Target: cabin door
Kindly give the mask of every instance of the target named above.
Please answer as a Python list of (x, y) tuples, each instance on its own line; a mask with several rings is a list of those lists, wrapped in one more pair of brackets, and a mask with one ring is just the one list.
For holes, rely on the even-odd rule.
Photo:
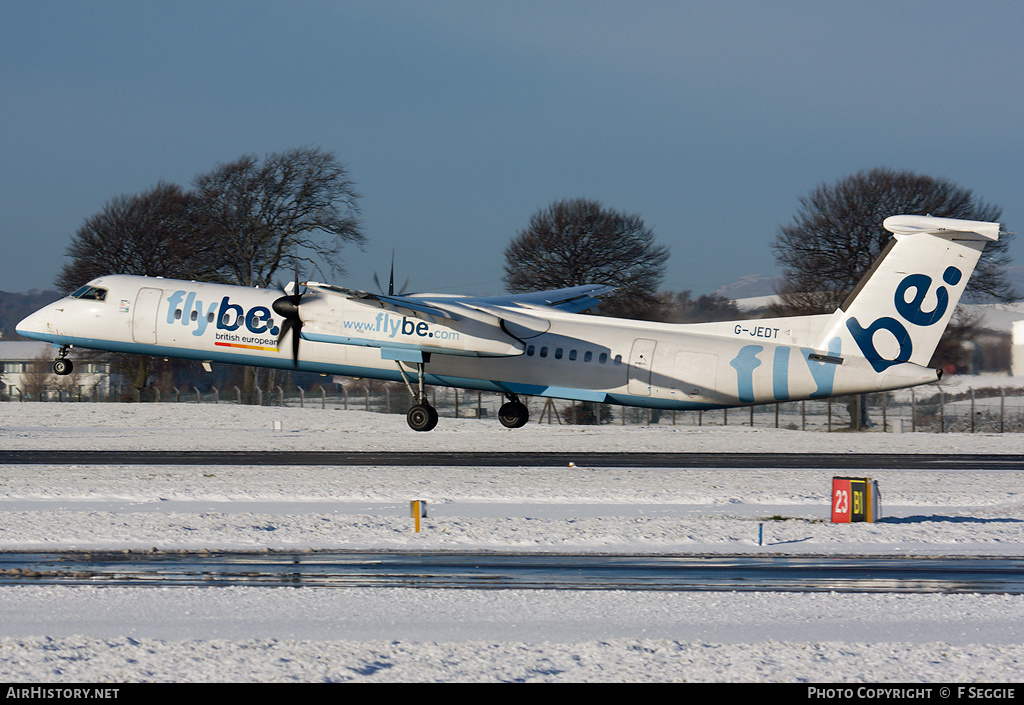
[(158, 309), (163, 293), (161, 289), (145, 287), (140, 289), (135, 301), (132, 322), (132, 334), (134, 342), (144, 344), (157, 344), (156, 326)]
[(638, 395), (651, 396), (652, 363), (656, 345), (655, 339), (635, 339), (630, 355), (627, 388), (628, 393)]

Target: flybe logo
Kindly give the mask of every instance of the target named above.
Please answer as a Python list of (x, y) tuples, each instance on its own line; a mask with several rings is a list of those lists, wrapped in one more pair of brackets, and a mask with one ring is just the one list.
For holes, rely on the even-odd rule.
[(230, 297), (225, 296), (218, 302), (207, 303), (197, 298), (196, 293), (178, 290), (168, 296), (167, 323), (194, 327), (193, 336), (203, 336), (212, 324), (216, 330), (217, 345), (272, 350), (277, 350), (276, 337), (281, 330), (274, 323), (270, 309), (264, 306), (257, 306), (247, 309), (230, 301)]
[[(882, 372), (892, 365), (908, 361), (913, 353), (913, 340), (904, 322), (890, 316), (883, 316), (864, 328), (854, 316), (847, 321), (847, 327), (857, 345), (876, 372)], [(918, 327), (929, 327), (942, 320), (948, 309), (950, 297), (947, 288), (941, 285), (935, 289), (935, 307), (928, 312), (923, 309), (924, 302), (933, 282), (930, 276), (922, 274), (912, 274), (905, 277), (896, 288), (894, 296), (895, 310), (905, 322)], [(886, 330), (895, 337), (900, 350), (894, 359), (883, 358), (874, 344), (875, 333), (880, 330)], [(962, 280), (962, 271), (950, 265), (943, 273), (942, 280), (949, 286), (956, 286)], [(907, 294), (912, 291), (912, 296), (908, 301)]]

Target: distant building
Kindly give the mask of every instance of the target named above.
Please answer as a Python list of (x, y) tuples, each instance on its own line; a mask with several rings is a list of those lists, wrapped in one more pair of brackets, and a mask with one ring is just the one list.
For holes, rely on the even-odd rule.
[(57, 350), (48, 343), (32, 341), (0, 342), (0, 400), (6, 401), (53, 400), (63, 399), (76, 400), (106, 399), (110, 393), (110, 382), (109, 363), (101, 361), (88, 361), (76, 359), (73, 351), (68, 357), (74, 364), (74, 370), (71, 375), (59, 376), (52, 372), (51, 365)]

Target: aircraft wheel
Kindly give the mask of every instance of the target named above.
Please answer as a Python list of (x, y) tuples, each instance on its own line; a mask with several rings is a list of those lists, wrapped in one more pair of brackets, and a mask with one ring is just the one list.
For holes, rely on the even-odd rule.
[(73, 370), (73, 364), (71, 360), (63, 359), (58, 359), (53, 362), (52, 369), (55, 374), (62, 376), (69, 375)]
[(407, 423), (414, 431), (424, 432), (432, 430), (436, 425), (438, 421), (438, 414), (436, 410), (428, 404), (423, 403), (412, 406), (407, 413)]
[(519, 428), (525, 425), (529, 419), (529, 413), (526, 405), (521, 402), (507, 402), (499, 408), (498, 416), (501, 424), (507, 428)]

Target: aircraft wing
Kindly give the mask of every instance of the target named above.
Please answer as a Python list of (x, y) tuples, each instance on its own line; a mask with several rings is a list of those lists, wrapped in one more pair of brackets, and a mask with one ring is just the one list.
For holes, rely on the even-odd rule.
[(576, 313), (586, 310), (600, 303), (600, 296), (614, 290), (615, 287), (595, 284), (552, 290), (514, 294), (492, 297), (471, 297), (464, 303), (498, 306), (550, 307), (569, 312)]
[(614, 287), (603, 285), (587, 285), (553, 290), (488, 297), (435, 294), (392, 295), (372, 293), (323, 283), (307, 282), (305, 286), (316, 291), (344, 296), (365, 301), (375, 301), (384, 307), (399, 310), (404, 309), (429, 315), (436, 318), (459, 320), (463, 317), (466, 306), (487, 310), (493, 307), (518, 307), (535, 308), (548, 307), (574, 313), (583, 311), (600, 303), (599, 295), (612, 291)]
[(456, 310), (449, 306), (440, 305), (434, 300), (405, 295), (394, 295), (376, 294), (333, 285), (314, 282), (305, 282), (305, 287), (320, 292), (340, 295), (355, 299), (367, 301), (376, 301), (384, 307), (396, 310), (404, 309), (415, 312), (423, 313), (434, 317), (455, 320), (459, 320)]

